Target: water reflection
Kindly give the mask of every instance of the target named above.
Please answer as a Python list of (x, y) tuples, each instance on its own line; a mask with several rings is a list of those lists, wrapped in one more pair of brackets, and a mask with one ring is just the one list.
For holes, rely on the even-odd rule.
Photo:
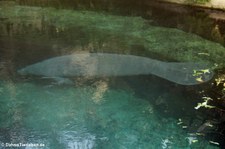
[[(1, 23), (1, 30), (2, 34), (0, 39), (1, 45), (1, 53), (9, 53), (8, 50), (12, 51), (12, 58), (18, 67), (24, 66), (28, 63), (33, 63), (55, 55), (62, 55), (72, 53), (70, 49), (77, 50), (95, 52), (120, 53), (138, 55), (144, 55), (153, 58), (171, 61), (205, 61), (222, 65), (224, 61), (224, 48), (218, 44), (212, 43), (194, 35), (185, 33), (179, 30), (160, 27), (149, 25), (149, 21), (139, 17), (132, 17), (113, 15), (98, 12), (65, 10), (60, 9), (31, 7), (19, 7), (11, 7), (7, 9), (3, 9), (1, 16), (8, 19)], [(204, 56), (197, 53), (207, 53), (208, 56)], [(7, 27), (7, 23), (12, 24), (11, 26)], [(10, 31), (6, 31), (8, 27)], [(215, 36), (220, 35), (214, 33)], [(32, 15), (36, 16), (34, 19)], [(211, 51), (212, 48), (216, 50)]]
[[(224, 13), (221, 11), (205, 9), (206, 10), (199, 8), (182, 6), (174, 4), (166, 3), (161, 3), (157, 1), (153, 0), (149, 1), (150, 0), (130, 1), (125, 0), (121, 2), (114, 0), (106, 1), (108, 0), (94, 0), (78, 1), (80, 0), (72, 1), (63, 1), (59, 0), (49, 1), (39, 1), (41, 0), (30, 1), (20, 0), (19, 3), (23, 5), (47, 6), (53, 6), (59, 8), (72, 8), (79, 9), (100, 10), (109, 11), (114, 13), (118, 13), (128, 15), (138, 15), (142, 16), (146, 18), (154, 18), (160, 25), (172, 27), (179, 28), (185, 31), (195, 33), (209, 39), (220, 43), (224, 45), (224, 17)], [(220, 29), (223, 36), (219, 40), (210, 35), (208, 31), (211, 31), (216, 24), (218, 24)], [(184, 13), (186, 17), (183, 17)]]
[[(164, 87), (169, 84), (162, 83), (157, 79), (146, 77), (141, 81), (142, 77), (126, 77), (124, 78), (97, 78), (92, 79), (76, 78), (73, 86), (60, 86), (46, 87), (31, 80), (23, 82), (10, 83), (2, 82), (0, 84), (3, 91), (0, 100), (3, 104), (1, 109), (1, 130), (5, 133), (0, 134), (1, 142), (13, 142), (17, 143), (23, 141), (28, 141), (34, 143), (42, 143), (46, 145), (46, 148), (100, 148), (121, 148), (126, 147), (145, 148), (154, 147), (152, 148), (162, 147), (166, 145), (176, 148), (195, 146), (204, 148), (207, 144), (200, 137), (196, 136), (200, 143), (198, 144), (188, 144), (186, 137), (190, 137), (182, 129), (180, 125), (177, 125), (177, 118), (172, 117), (168, 118), (162, 117), (158, 112), (158, 110), (175, 115), (173, 112), (177, 113), (179, 118), (184, 114), (195, 118), (194, 112), (190, 108), (194, 106), (190, 104), (192, 98), (188, 92), (182, 92), (169, 86)], [(192, 120), (188, 118), (182, 125), (186, 125), (192, 129), (192, 123), (188, 125)], [(163, 100), (157, 101), (160, 95)], [(144, 92), (145, 96), (138, 96)], [(189, 110), (193, 112), (186, 112), (188, 108)], [(13, 121), (6, 121), (11, 119), (12, 117)], [(12, 97), (13, 101), (8, 99)], [(168, 144), (167, 141), (172, 142)]]
[[(143, 55), (149, 57), (144, 60), (140, 57), (131, 58), (126, 61), (116, 61), (114, 69), (101, 69), (106, 75), (137, 74), (137, 71), (151, 71), (145, 67), (152, 67), (153, 62), (151, 58), (161, 60), (156, 65), (162, 64), (160, 71), (156, 68), (155, 75), (166, 75), (159, 77), (169, 78), (176, 82), (181, 76), (175, 77), (174, 71), (180, 74), (180, 70), (190, 62), (204, 61), (224, 64), (224, 48), (218, 45), (191, 34), (187, 34), (179, 30), (155, 26), (155, 22), (138, 17), (115, 15), (99, 11), (95, 12), (91, 11), (80, 11), (12, 5), (6, 7), (1, 5), (0, 12), (0, 69), (1, 83), (3, 90), (0, 95), (1, 107), (1, 141), (8, 142), (13, 141), (27, 141), (45, 143), (50, 148), (59, 147), (63, 148), (84, 146), (97, 146), (97, 148), (152, 148), (162, 147), (166, 145), (176, 148), (196, 148), (205, 148), (209, 145), (203, 140), (199, 139), (199, 144), (188, 144), (188, 135), (182, 130), (182, 126), (188, 127), (188, 131), (194, 132), (209, 118), (203, 113), (199, 119), (200, 112), (192, 110), (199, 100), (195, 98), (200, 95), (192, 94), (188, 90), (195, 92), (201, 89), (201, 84), (196, 87), (190, 86), (185, 90), (178, 85), (150, 76), (103, 78), (95, 78), (75, 77), (71, 86), (58, 85), (44, 86), (42, 82), (49, 85), (49, 78), (55, 79), (58, 83), (62, 82), (71, 83), (71, 80), (51, 75), (37, 81), (32, 77), (17, 78), (16, 70), (36, 63), (55, 60), (63, 55), (86, 52), (89, 56), (84, 58), (83, 62), (76, 64), (88, 74), (95, 74), (98, 67), (102, 66), (92, 62), (89, 53), (116, 53), (123, 58), (120, 54), (133, 55)], [(127, 5), (127, 14), (135, 13), (133, 7), (140, 7), (141, 1), (128, 1), (114, 3)], [(54, 2), (59, 6), (66, 7), (61, 1), (24, 1), (23, 2), (49, 6)], [(86, 10), (83, 4), (88, 4), (90, 9), (95, 10), (98, 6), (97, 1), (90, 2), (86, 1), (75, 2)], [(152, 17), (163, 10), (148, 10), (146, 17)], [(99, 63), (105, 63), (110, 66), (115, 60), (102, 59)], [(183, 125), (177, 126), (177, 119), (182, 117)], [(107, 6), (111, 5), (107, 10), (114, 9), (113, 4), (107, 2)], [(131, 67), (123, 65), (120, 70), (115, 68), (123, 63)], [(196, 71), (195, 74), (204, 73), (208, 70)], [(172, 68), (177, 68), (161, 73), (166, 68)], [(71, 5), (76, 1), (64, 1)], [(193, 73), (194, 63), (189, 70)], [(176, 61), (170, 65), (166, 61)], [(167, 115), (163, 118), (159, 113), (163, 113)], [(189, 19), (198, 22), (199, 19)], [(216, 35), (219, 29), (215, 27)], [(85, 60), (90, 65), (86, 67)], [(93, 65), (97, 67), (86, 69)], [(182, 23), (178, 26), (183, 29)], [(200, 26), (204, 23), (195, 23)], [(46, 70), (39, 73), (47, 73)], [(76, 143), (71, 143), (72, 139)], [(180, 20), (174, 17), (178, 22)], [(60, 65), (59, 61), (55, 62)], [(20, 138), (16, 137), (20, 134)], [(73, 135), (81, 135), (79, 137)]]
[(64, 147), (68, 149), (92, 149), (96, 146), (95, 143), (96, 138), (95, 136), (88, 133), (86, 131), (82, 132), (81, 133), (82, 130), (79, 131), (81, 132), (74, 131), (66, 131), (60, 132), (59, 137), (59, 142), (62, 144), (64, 144)]

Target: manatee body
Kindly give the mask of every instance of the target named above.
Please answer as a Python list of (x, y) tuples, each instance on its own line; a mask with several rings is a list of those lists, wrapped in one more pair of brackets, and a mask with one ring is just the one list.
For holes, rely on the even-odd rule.
[[(193, 85), (208, 81), (213, 77), (213, 72), (209, 70), (208, 72), (201, 73), (197, 76), (193, 73), (197, 71), (201, 72), (203, 69), (208, 69), (206, 65), (202, 63), (190, 63), (168, 62), (164, 62), (144, 57), (129, 55), (114, 54), (98, 53), (88, 53), (84, 54), (74, 54), (61, 56), (48, 59), (25, 67), (17, 71), (21, 75), (36, 75), (48, 77), (64, 77), (87, 76), (94, 76), (98, 77), (111, 76), (122, 76), (141, 75), (145, 75), (152, 74), (176, 83), (184, 85)], [(201, 81), (198, 80), (200, 77)]]

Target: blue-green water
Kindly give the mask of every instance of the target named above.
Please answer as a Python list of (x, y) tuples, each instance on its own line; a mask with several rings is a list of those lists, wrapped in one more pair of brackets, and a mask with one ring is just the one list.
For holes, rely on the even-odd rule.
[(113, 53), (143, 56), (167, 62), (198, 62), (217, 63), (220, 67), (224, 66), (225, 47), (192, 34), (186, 33), (181, 30), (155, 26), (152, 20), (146, 20), (140, 17), (114, 15), (100, 11), (74, 10), (21, 6), (9, 3), (0, 6), (0, 135), (1, 148), (15, 148), (20, 143), (40, 144), (40, 147), (19, 147), (28, 149), (33, 148), (60, 149), (214, 149), (218, 148), (217, 142), (212, 143), (214, 137), (205, 138), (204, 134), (211, 133), (204, 130), (215, 130), (215, 126), (202, 128), (206, 122), (210, 121), (205, 113), (193, 108), (201, 101), (203, 89), (210, 86), (210, 82), (199, 86), (183, 86), (151, 75), (122, 77), (71, 77), (73, 84), (59, 84), (52, 79), (41, 76), (20, 76), (16, 71), (27, 66), (53, 57), (77, 53)]
[[(8, 81), (2, 81), (0, 85), (1, 104), (0, 137), (1, 143), (41, 143), (45, 145), (45, 148), (64, 149), (62, 148), (75, 149), (90, 149), (94, 148), (99, 149), (124, 149), (128, 148), (137, 149), (165, 149), (169, 148), (174, 149), (205, 148), (209, 149), (218, 148), (212, 146), (206, 141), (200, 137), (190, 135), (178, 124), (179, 120), (171, 117), (164, 117), (160, 115), (152, 104), (146, 99), (138, 97), (133, 89), (124, 88), (125, 85), (111, 87), (109, 79), (99, 79), (93, 80), (89, 83), (83, 83), (77, 80), (74, 86), (48, 86), (30, 82), (25, 82), (15, 83)], [(148, 92), (152, 98), (157, 97), (157, 93), (155, 89), (151, 89), (155, 92)], [(189, 142), (190, 138), (198, 140), (198, 142)], [(159, 89), (158, 92), (164, 94)]]

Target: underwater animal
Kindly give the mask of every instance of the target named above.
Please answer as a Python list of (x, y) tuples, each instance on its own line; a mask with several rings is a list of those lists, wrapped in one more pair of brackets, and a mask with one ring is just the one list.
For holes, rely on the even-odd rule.
[(96, 77), (119, 76), (144, 75), (152, 74), (157, 76), (182, 85), (194, 85), (209, 81), (213, 77), (214, 73), (208, 67), (205, 63), (183, 62), (165, 62), (145, 57), (130, 55), (115, 54), (99, 53), (83, 53), (78, 54), (74, 54), (55, 57), (27, 66), (23, 68), (18, 70), (19, 75), (35, 75), (47, 77), (58, 78), (66, 78), (80, 76), (91, 76)]

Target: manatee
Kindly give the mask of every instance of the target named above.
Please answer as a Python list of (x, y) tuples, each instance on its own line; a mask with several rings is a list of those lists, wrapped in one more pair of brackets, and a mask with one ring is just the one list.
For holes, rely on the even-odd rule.
[(152, 74), (178, 84), (185, 85), (194, 85), (202, 83), (209, 81), (213, 77), (214, 73), (208, 67), (205, 63), (183, 62), (166, 62), (153, 59), (145, 57), (130, 55), (117, 54), (97, 53), (83, 53), (78, 54), (74, 54), (55, 57), (30, 65), (18, 70), (19, 75), (34, 75), (53, 78), (67, 78), (80, 76), (89, 77), (100, 77), (121, 76), (144, 75), (148, 75)]

